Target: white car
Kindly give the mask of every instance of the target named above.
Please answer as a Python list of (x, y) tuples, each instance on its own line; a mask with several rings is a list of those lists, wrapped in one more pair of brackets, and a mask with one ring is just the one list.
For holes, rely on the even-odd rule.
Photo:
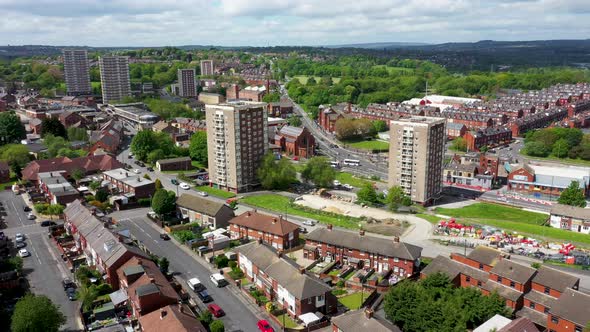
[(186, 183), (180, 183), (179, 187), (182, 189), (187, 190), (191, 189), (190, 188), (190, 185), (189, 185)]
[(141, 173), (140, 172), (140, 170), (138, 169), (134, 169), (133, 172), (137, 174)]
[(18, 255), (21, 257), (27, 257), (31, 255), (28, 251), (27, 249), (21, 249), (18, 251)]
[(307, 220), (303, 222), (303, 225), (310, 226), (315, 226), (316, 222), (313, 220)]
[(208, 195), (208, 193), (203, 191), (199, 191), (201, 192), (198, 192), (198, 194), (204, 197), (207, 197)]
[(29, 213), (27, 218), (30, 220), (32, 220), (36, 219), (36, 217), (33, 213)]
[(349, 184), (345, 184), (342, 186), (346, 189), (351, 190), (355, 188), (351, 185)]
[(334, 186), (340, 186), (341, 184), (338, 180), (334, 180), (333, 183)]
[(23, 242), (25, 240), (25, 236), (23, 234), (19, 233), (17, 233), (15, 237), (15, 242)]

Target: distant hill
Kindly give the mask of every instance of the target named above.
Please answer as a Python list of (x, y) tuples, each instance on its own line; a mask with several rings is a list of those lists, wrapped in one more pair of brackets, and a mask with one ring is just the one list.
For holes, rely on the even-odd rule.
[(380, 42), (376, 43), (364, 43), (354, 44), (332, 45), (326, 45), (321, 47), (328, 48), (352, 48), (373, 49), (388, 49), (403, 48), (411, 46), (424, 46), (430, 44), (424, 43), (402, 42)]

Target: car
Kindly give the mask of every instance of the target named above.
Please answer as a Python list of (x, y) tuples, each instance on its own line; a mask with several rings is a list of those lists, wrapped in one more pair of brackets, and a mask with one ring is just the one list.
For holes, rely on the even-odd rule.
[(351, 185), (349, 184), (344, 184), (343, 187), (348, 190), (351, 190), (355, 188)]
[(15, 236), (15, 242), (23, 242), (25, 240), (25, 236), (21, 233), (17, 233)]
[(257, 326), (260, 332), (274, 332), (274, 330), (267, 321), (263, 319), (258, 321)]
[(208, 193), (203, 191), (199, 191), (198, 193), (200, 196), (207, 197), (208, 195)]
[(139, 161), (138, 164), (140, 167), (145, 167), (145, 164), (143, 162)]
[(133, 172), (137, 174), (141, 173), (140, 172), (140, 170), (138, 169), (134, 169)]
[(300, 233), (304, 233), (303, 234), (307, 233), (307, 229), (304, 227), (299, 227)]
[(208, 294), (207, 290), (204, 289), (196, 292), (198, 297), (200, 298), (203, 303), (207, 303), (212, 301), (213, 300), (211, 296)]
[(134, 154), (131, 152), (129, 153), (129, 157), (133, 157)]
[(133, 157), (130, 153), (128, 156), (129, 159), (132, 159)]
[(32, 209), (28, 206), (26, 205), (23, 206), (23, 211), (26, 212), (30, 212), (31, 210)]
[(182, 189), (186, 190), (190, 189), (190, 185), (189, 185), (186, 183), (180, 183), (179, 187)]
[(228, 284), (226, 279), (219, 273), (215, 273), (210, 276), (210, 279), (211, 281), (215, 286), (220, 288), (225, 286)]
[(29, 213), (27, 217), (28, 220), (32, 220), (36, 219), (36, 216), (34, 214), (30, 213)]
[(198, 251), (202, 253), (203, 252), (205, 252), (209, 250), (209, 247), (205, 246), (200, 246), (196, 249), (198, 249)]
[(169, 235), (165, 233), (161, 233), (159, 236), (161, 239), (166, 240), (170, 240), (170, 239)]
[(204, 289), (204, 287), (203, 285), (198, 278), (192, 278), (187, 281), (187, 284), (191, 290), (195, 291), (199, 291)]
[(42, 226), (40, 227), (45, 227), (52, 226), (56, 225), (56, 223), (52, 221), (46, 220), (44, 221), (42, 221), (40, 225)]
[(67, 288), (65, 291), (67, 296), (70, 301), (72, 301), (76, 300), (76, 290), (73, 288)]
[(341, 185), (340, 181), (336, 180), (333, 181), (333, 186), (335, 186), (336, 187)]
[(154, 172), (154, 169), (152, 167), (148, 167), (147, 170), (147, 171), (151, 172)]
[(179, 185), (179, 184), (178, 180), (174, 179), (172, 179), (170, 180), (173, 185)]
[(28, 251), (27, 249), (21, 249), (18, 251), (18, 255), (21, 257), (27, 257), (31, 255)]
[(25, 242), (17, 242), (16, 241), (15, 246), (18, 249), (23, 248), (27, 245), (26, 244)]
[(218, 318), (225, 315), (224, 311), (216, 304), (209, 304), (207, 307), (214, 317)]
[(305, 220), (303, 223), (303, 225), (310, 226), (315, 226), (316, 222), (315, 221), (310, 219), (311, 220)]
[(69, 288), (76, 288), (76, 285), (70, 278), (66, 278), (62, 280), (62, 285), (64, 289), (65, 290)]

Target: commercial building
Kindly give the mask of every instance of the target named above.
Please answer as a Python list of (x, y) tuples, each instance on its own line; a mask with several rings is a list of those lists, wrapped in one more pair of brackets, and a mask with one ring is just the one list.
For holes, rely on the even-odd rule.
[(177, 94), (181, 97), (188, 98), (197, 98), (197, 85), (195, 69), (179, 69), (177, 74), (178, 76), (179, 93)]
[(564, 189), (568, 187), (573, 181), (577, 181), (581, 190), (587, 195), (590, 188), (590, 168), (568, 166), (564, 167), (552, 166), (544, 166), (538, 165), (526, 164), (521, 167), (511, 171), (508, 176), (508, 190), (517, 194), (545, 200), (556, 200)]
[(198, 100), (202, 102), (207, 105), (207, 104), (211, 104), (215, 105), (216, 104), (220, 104), (225, 102), (225, 97), (222, 95), (215, 93), (201, 92), (198, 97)]
[(124, 56), (103, 56), (99, 58), (100, 73), (102, 92), (102, 103), (105, 104), (120, 100), (131, 95), (131, 91), (129, 71), (129, 58)]
[(215, 105), (206, 105), (207, 134), (209, 177), (212, 185), (225, 190), (236, 192), (242, 192), (251, 190), (258, 185), (257, 169), (263, 157), (268, 150), (267, 112), (266, 103), (244, 102)]
[(187, 219), (190, 223), (195, 222), (199, 223), (202, 227), (208, 227), (213, 229), (224, 228), (229, 225), (229, 221), (235, 216), (234, 211), (227, 205), (223, 203), (198, 196), (182, 193), (176, 203), (177, 209), (183, 219)]
[(39, 187), (46, 196), (50, 204), (58, 204), (65, 205), (74, 201), (80, 197), (79, 192), (64, 178), (60, 172), (47, 172), (38, 174), (39, 180)]
[(556, 204), (552, 206), (550, 213), (550, 225), (551, 227), (563, 229), (581, 233), (590, 234), (590, 209), (559, 204)]
[(156, 162), (156, 168), (160, 171), (166, 171), (181, 170), (183, 171), (192, 169), (192, 162), (190, 157), (176, 157), (178, 158), (161, 159)]
[(89, 64), (86, 50), (77, 49), (64, 49), (63, 51), (65, 80), (68, 95), (73, 96), (79, 95), (92, 94), (92, 91), (90, 79)]
[(419, 116), (412, 117), (391, 121), (390, 128), (391, 141), (389, 155), (389, 186), (401, 186), (405, 193), (412, 201), (427, 205), (440, 195), (442, 187), (443, 160), (446, 140), (445, 119)]
[(214, 75), (214, 65), (213, 60), (201, 60), (200, 62), (201, 76), (209, 76)]
[(362, 230), (358, 233), (334, 229), (331, 224), (326, 228), (318, 228), (306, 235), (306, 243), (304, 247), (304, 257), (313, 260), (321, 259), (325, 261), (338, 261), (344, 264), (358, 265), (363, 267), (372, 268), (377, 272), (385, 272), (392, 270), (395, 275), (401, 277), (409, 277), (418, 271), (422, 249), (423, 248), (402, 242), (396, 236), (393, 240), (367, 235)]
[(238, 253), (238, 265), (248, 279), (271, 301), (276, 301), (291, 317), (298, 317), (309, 312), (314, 313), (318, 311), (324, 314), (329, 314), (335, 312), (337, 308), (337, 299), (331, 292), (331, 287), (313, 275), (308, 274), (305, 268), (298, 265), (279, 251), (259, 242), (252, 242), (233, 249)]
[(248, 211), (234, 218), (229, 221), (230, 226), (229, 230), (232, 239), (238, 239), (259, 240), (268, 245), (280, 250), (289, 249), (297, 246), (299, 241), (299, 226), (286, 220), (281, 216), (277, 217), (263, 214), (255, 211)]
[(113, 105), (109, 105), (103, 108), (108, 112), (112, 114), (119, 119), (133, 126), (138, 130), (151, 129), (154, 124), (158, 122), (159, 116), (155, 114), (148, 110), (146, 105), (140, 102), (141, 103), (117, 104)]
[(107, 171), (102, 173), (103, 180), (108, 181), (112, 190), (117, 189), (120, 193), (131, 194), (138, 199), (151, 197), (155, 191), (155, 183), (151, 180), (145, 179), (140, 175), (134, 174), (123, 168)]

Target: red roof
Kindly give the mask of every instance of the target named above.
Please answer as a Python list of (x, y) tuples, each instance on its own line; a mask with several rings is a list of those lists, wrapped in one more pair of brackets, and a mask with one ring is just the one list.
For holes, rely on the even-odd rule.
[(74, 158), (63, 157), (41, 160), (37, 160), (30, 163), (23, 169), (22, 173), (25, 180), (38, 180), (38, 173), (58, 171), (66, 171), (67, 175), (75, 169), (81, 169), (87, 174), (95, 173), (101, 171), (105, 171), (123, 167), (123, 164), (118, 161), (112, 155), (90, 155), (90, 156)]
[(248, 211), (230, 220), (229, 223), (268, 233), (282, 236), (286, 235), (300, 228), (299, 226), (286, 220), (281, 217), (275, 217), (263, 214), (253, 211)]

